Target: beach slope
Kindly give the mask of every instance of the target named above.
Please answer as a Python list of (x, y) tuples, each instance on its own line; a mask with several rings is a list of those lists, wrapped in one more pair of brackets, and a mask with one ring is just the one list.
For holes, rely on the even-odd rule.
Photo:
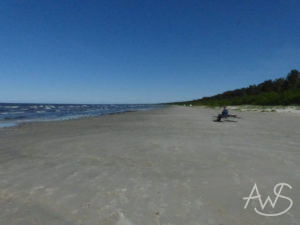
[[(294, 225), (300, 223), (299, 211), (300, 197), (300, 115), (291, 113), (236, 112), (243, 118), (237, 121), (213, 122), (213, 118), (219, 111), (200, 107), (188, 107), (172, 106), (149, 111), (125, 113), (92, 118), (64, 121), (31, 123), (23, 124), (17, 127), (0, 129), (0, 224), (11, 225), (169, 225), (258, 225), (262, 224), (283, 225)], [(261, 210), (258, 199), (251, 201), (245, 210), (244, 206), (246, 202), (243, 197), (248, 197), (255, 182), (264, 202), (268, 195), (274, 200), (273, 188), (278, 182), (290, 184), (294, 189), (284, 188), (281, 194), (292, 199), (294, 204), (287, 213), (276, 217), (267, 217), (255, 213), (254, 206)], [(287, 199), (279, 198), (274, 209), (268, 204), (262, 212), (273, 213), (282, 211), (290, 205)]]

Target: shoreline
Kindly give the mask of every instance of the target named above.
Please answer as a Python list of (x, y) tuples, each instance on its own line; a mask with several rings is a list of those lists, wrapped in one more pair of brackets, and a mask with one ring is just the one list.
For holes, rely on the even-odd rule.
[(74, 120), (87, 119), (96, 117), (100, 117), (118, 114), (128, 113), (132, 112), (149, 111), (159, 109), (168, 106), (163, 106), (163, 107), (147, 109), (128, 110), (128, 111), (115, 112), (107, 113), (99, 115), (88, 115), (68, 116), (60, 118), (48, 119), (34, 119), (25, 121), (9, 122), (4, 122), (0, 123), (0, 131), (4, 128), (8, 128), (22, 126), (20, 125), (31, 123), (39, 123), (52, 122), (65, 121)]
[[(4, 122), (0, 123), (0, 129), (1, 131), (4, 127), (5, 128), (17, 127), (23, 124), (32, 123), (41, 123), (48, 122), (65, 121), (83, 119), (87, 119), (97, 117), (119, 114), (133, 112), (146, 111), (150, 111), (167, 107), (171, 107), (175, 105), (170, 105), (166, 104), (161, 107), (149, 109), (135, 110), (124, 111), (120, 112), (116, 112), (108, 113), (100, 115), (82, 115), (66, 117), (62, 118), (48, 119), (33, 119), (32, 121), (8, 122)], [(228, 109), (233, 110), (239, 112), (266, 112), (289, 113), (295, 113), (300, 114), (300, 106), (268, 106), (250, 105), (230, 106), (229, 104)], [(223, 107), (211, 106), (185, 105), (182, 107), (196, 107), (214, 109), (220, 109)]]

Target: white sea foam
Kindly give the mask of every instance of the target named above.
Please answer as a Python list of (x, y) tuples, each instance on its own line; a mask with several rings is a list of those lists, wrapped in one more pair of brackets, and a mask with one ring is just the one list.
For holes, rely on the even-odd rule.
[(47, 110), (55, 108), (54, 106), (45, 106), (45, 110), (46, 108)]
[(4, 108), (13, 109), (19, 108), (19, 106), (11, 105), (13, 106), (4, 106)]

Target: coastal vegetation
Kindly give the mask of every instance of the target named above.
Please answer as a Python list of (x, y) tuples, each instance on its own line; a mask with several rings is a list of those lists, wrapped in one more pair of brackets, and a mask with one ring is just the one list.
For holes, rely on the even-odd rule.
[(190, 101), (180, 102), (174, 103), (182, 105), (184, 104), (191, 105), (206, 105), (210, 106), (231, 105), (300, 105), (300, 72), (297, 70), (291, 70), (285, 78), (280, 78), (273, 80), (267, 80), (259, 84), (255, 85), (251, 85), (247, 87), (229, 91), (209, 97), (204, 97), (200, 99)]

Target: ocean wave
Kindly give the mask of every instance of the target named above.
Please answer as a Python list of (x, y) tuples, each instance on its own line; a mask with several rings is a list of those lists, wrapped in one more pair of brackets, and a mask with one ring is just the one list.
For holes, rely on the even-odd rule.
[(14, 120), (25, 119), (28, 117), (24, 116), (13, 116), (9, 117), (5, 117), (2, 119), (7, 120)]

